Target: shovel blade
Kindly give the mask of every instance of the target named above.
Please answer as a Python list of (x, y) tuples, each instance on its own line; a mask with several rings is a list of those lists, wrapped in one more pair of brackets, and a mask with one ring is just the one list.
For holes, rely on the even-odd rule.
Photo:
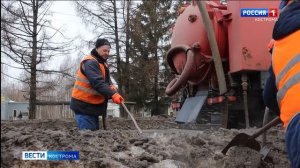
[(257, 151), (259, 151), (261, 147), (260, 146), (259, 142), (258, 142), (251, 136), (244, 133), (239, 133), (241, 134), (236, 135), (222, 151), (222, 152), (225, 156), (230, 147), (235, 146), (239, 146), (248, 147)]

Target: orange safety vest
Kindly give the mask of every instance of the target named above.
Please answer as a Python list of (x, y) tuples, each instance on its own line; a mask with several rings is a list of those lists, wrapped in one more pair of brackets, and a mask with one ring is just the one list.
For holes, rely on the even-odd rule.
[[(95, 90), (93, 88), (89, 82), (86, 76), (81, 72), (81, 68), (84, 62), (92, 59), (97, 61), (98, 62), (92, 55), (88, 55), (82, 60), (79, 67), (77, 71), (76, 79), (72, 92), (72, 97), (76, 99), (80, 100), (87, 103), (94, 104), (100, 104), (104, 102), (105, 100), (104, 96), (99, 93)], [(101, 74), (105, 80), (105, 65), (101, 63), (99, 63)]]
[(274, 42), (274, 47), (273, 51), (272, 60), (273, 69), (276, 79), (276, 85), (278, 90), (277, 95), (277, 99), (280, 109), (280, 117), (283, 123), (285, 128), (287, 128), (288, 124), (291, 120), (296, 114), (300, 113), (300, 48), (299, 44), (300, 40), (300, 30), (299, 30), (281, 39)]

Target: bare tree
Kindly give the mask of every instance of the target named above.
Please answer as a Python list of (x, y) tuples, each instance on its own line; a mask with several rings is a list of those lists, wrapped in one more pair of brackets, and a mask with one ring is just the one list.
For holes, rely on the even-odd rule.
[[(119, 91), (122, 93), (124, 91), (123, 86), (123, 81), (121, 78), (123, 73), (121, 67), (121, 55), (120, 53), (121, 47), (120, 45), (121, 41), (119, 32), (122, 30), (120, 20), (122, 15), (120, 7), (121, 2), (114, 0), (109, 0), (105, 1), (75, 1), (78, 11), (79, 15), (87, 25), (94, 27), (94, 32), (99, 36), (97, 37), (108, 38), (112, 42), (115, 47), (112, 51), (116, 53), (111, 55), (116, 59), (116, 64), (110, 64), (116, 69), (116, 73), (111, 74), (116, 78), (119, 87)], [(90, 39), (94, 41), (96, 39)]]
[[(43, 91), (46, 88), (50, 89), (54, 85), (53, 81), (45, 81), (44, 79), (38, 80), (38, 76), (45, 76), (41, 74), (48, 74), (65, 73), (57, 70), (51, 70), (46, 63), (54, 56), (62, 56), (67, 52), (71, 41), (67, 42), (53, 42), (53, 39), (59, 34), (63, 36), (59, 29), (54, 28), (49, 20), (49, 9), (52, 2), (35, 0), (27, 1), (17, 0), (19, 1), (1, 1), (1, 40), (4, 40), (1, 44), (1, 53), (19, 66), (10, 66), (13, 68), (23, 69), (24, 75), (20, 78), (12, 77), (27, 84), (29, 88), (29, 118), (32, 119), (36, 118), (37, 90)], [(1, 64), (6, 64), (2, 58), (1, 60)]]
[[(127, 0), (125, 1), (124, 2), (124, 6), (123, 15), (125, 27), (124, 34), (125, 32), (125, 61), (124, 70), (123, 72), (129, 76), (130, 72), (130, 63), (131, 51), (130, 46), (131, 46), (130, 33), (131, 35), (130, 26), (130, 18), (132, 10), (132, 4), (131, 0)], [(124, 83), (124, 89), (123, 93), (127, 96), (130, 91), (130, 77), (123, 79)], [(126, 13), (125, 11), (126, 8)]]

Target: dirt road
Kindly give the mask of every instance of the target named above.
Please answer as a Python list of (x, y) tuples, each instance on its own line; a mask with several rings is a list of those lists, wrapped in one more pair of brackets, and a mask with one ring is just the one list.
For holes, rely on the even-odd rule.
[[(264, 160), (261, 159), (262, 155), (255, 151), (247, 148), (239, 147), (232, 147), (225, 156), (220, 152), (230, 140), (236, 135), (241, 132), (245, 132), (251, 134), (257, 129), (253, 128), (244, 130), (230, 130), (219, 128), (211, 128), (201, 125), (180, 125), (173, 123), (172, 119), (153, 117), (154, 118), (136, 119), (143, 132), (140, 136), (134, 126), (133, 122), (128, 119), (108, 119), (108, 130), (90, 131), (78, 131), (73, 120), (47, 120), (43, 121), (39, 120), (25, 121), (1, 121), (1, 167), (41, 167), (45, 168), (50, 167), (91, 168), (95, 167), (108, 168), (141, 168), (145, 167), (154, 168), (218, 168), (222, 167), (227, 168), (288, 168), (289, 164), (284, 146), (284, 131), (280, 126), (273, 128), (269, 131), (267, 136), (268, 140), (267, 147), (272, 150)], [(21, 152), (28, 151), (42, 151), (57, 150), (61, 151), (78, 150), (80, 153), (80, 160), (76, 161), (27, 161), (21, 160)], [(260, 136), (257, 140), (261, 140)]]

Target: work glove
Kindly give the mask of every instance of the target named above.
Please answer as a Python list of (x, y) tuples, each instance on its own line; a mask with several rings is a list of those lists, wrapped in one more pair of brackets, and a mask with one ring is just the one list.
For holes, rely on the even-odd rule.
[(117, 91), (117, 89), (114, 85), (110, 85), (110, 89), (113, 91)]
[(117, 104), (121, 104), (124, 100), (124, 99), (120, 94), (116, 93), (112, 96), (112, 101)]

